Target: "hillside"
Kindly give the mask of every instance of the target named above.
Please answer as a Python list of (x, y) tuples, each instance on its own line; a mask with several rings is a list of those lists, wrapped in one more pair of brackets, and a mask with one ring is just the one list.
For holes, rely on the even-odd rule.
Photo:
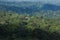
[(0, 2), (0, 40), (60, 40), (60, 6), (55, 5), (51, 4), (46, 4), (39, 2)]
[(1, 11), (0, 14), (0, 40), (31, 40), (29, 39), (34, 40), (41, 40), (39, 39), (44, 40), (60, 40), (59, 36), (60, 38), (59, 34), (60, 36), (60, 21), (56, 19), (52, 19), (44, 18), (43, 16), (39, 17), (35, 16), (30, 16), (27, 14), (20, 14), (20, 15), (16, 13), (12, 12)]

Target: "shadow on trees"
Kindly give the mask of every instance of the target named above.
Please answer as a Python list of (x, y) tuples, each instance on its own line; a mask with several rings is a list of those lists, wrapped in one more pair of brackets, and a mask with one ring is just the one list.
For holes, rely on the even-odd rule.
[(44, 30), (37, 28), (33, 30), (28, 30), (30, 29), (25, 28), (25, 26), (23, 27), (19, 27), (13, 31), (7, 31), (7, 27), (9, 26), (4, 25), (0, 25), (0, 38), (9, 38), (9, 40), (14, 40), (16, 38), (23, 38), (27, 37), (32, 38), (36, 38), (40, 40), (60, 40), (60, 34), (56, 32), (50, 33)]

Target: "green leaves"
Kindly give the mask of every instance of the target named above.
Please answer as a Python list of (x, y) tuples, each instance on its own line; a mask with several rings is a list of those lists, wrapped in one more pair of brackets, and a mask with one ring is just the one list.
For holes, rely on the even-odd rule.
[[(49, 35), (50, 35), (50, 34), (55, 32), (60, 33), (60, 21), (56, 19), (51, 19), (45, 18), (42, 16), (38, 17), (33, 15), (34, 16), (26, 15), (28, 14), (22, 15), (24, 14), (19, 14), (12, 12), (4, 12), (6, 13), (2, 12), (0, 14), (1, 14), (0, 17), (0, 36), (3, 32), (4, 35), (2, 36), (6, 35), (5, 36), (7, 35), (8, 36), (13, 38), (15, 36), (13, 36), (14, 34), (17, 38), (17, 36), (20, 37), (30, 37), (31, 34), (31, 37), (35, 35), (35, 36), (40, 38), (40, 36), (44, 38), (44, 36)], [(49, 32), (49, 33), (48, 34), (48, 32)], [(12, 36), (10, 36), (10, 35), (11, 35)]]

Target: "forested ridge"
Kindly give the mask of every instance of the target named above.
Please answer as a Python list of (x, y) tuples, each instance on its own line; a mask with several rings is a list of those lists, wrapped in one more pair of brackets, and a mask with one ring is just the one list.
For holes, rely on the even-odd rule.
[(60, 40), (60, 20), (53, 18), (55, 19), (44, 18), (46, 17), (40, 16), (41, 17), (33, 15), (31, 16), (28, 14), (18, 14), (14, 12), (7, 12), (3, 11), (5, 12), (1, 11), (0, 12), (0, 40)]

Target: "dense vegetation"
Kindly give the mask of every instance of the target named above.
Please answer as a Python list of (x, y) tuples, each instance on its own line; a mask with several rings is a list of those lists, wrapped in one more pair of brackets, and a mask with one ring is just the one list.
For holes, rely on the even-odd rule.
[(42, 16), (38, 17), (40, 16), (34, 16), (36, 15), (31, 16), (28, 14), (19, 14), (12, 12), (6, 12), (0, 11), (0, 40), (60, 40), (60, 20), (54, 19), (49, 19)]

